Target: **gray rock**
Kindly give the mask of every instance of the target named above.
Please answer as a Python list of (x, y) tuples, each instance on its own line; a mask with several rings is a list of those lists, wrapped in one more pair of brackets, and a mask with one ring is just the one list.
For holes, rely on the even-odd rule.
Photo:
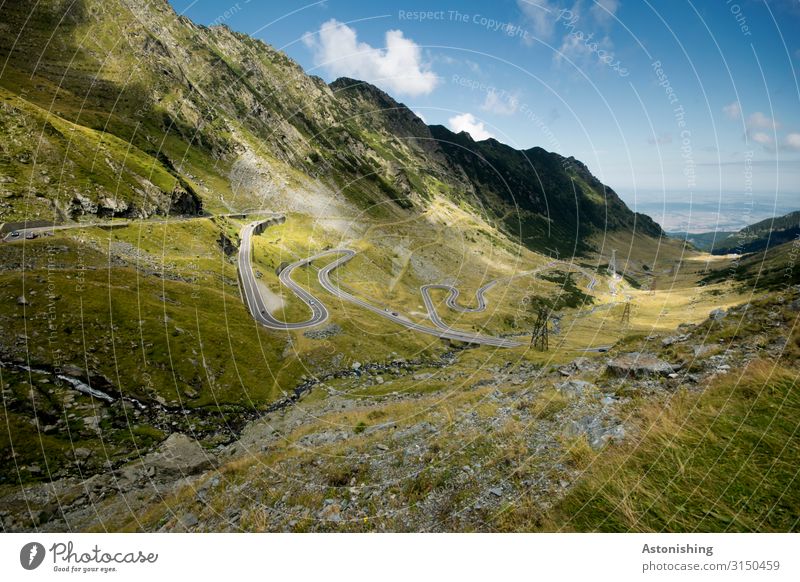
[(129, 208), (127, 202), (118, 198), (104, 197), (98, 202), (98, 210), (101, 213), (117, 215), (125, 213)]
[(623, 439), (625, 435), (625, 431), (623, 425), (617, 425), (612, 427), (606, 428), (591, 435), (589, 442), (590, 446), (594, 449), (598, 449), (603, 447), (609, 442), (613, 440), (619, 440)]
[(319, 329), (305, 331), (303, 335), (308, 338), (313, 339), (326, 339), (340, 334), (342, 330), (340, 326), (334, 323), (333, 323)]
[(391, 437), (395, 440), (399, 440), (427, 433), (433, 433), (437, 431), (436, 427), (428, 422), (423, 422), (398, 431)]
[(155, 476), (175, 478), (198, 473), (213, 466), (214, 461), (210, 454), (201, 447), (196, 441), (181, 433), (172, 433), (154, 452), (147, 455), (144, 459), (144, 465), (149, 469), (155, 469)]
[(194, 527), (198, 525), (199, 521), (196, 515), (192, 513), (187, 513), (182, 516), (179, 520), (182, 525), (186, 528), (190, 528)]
[(574, 420), (567, 424), (563, 431), (564, 436), (571, 438), (585, 436), (590, 446), (594, 449), (598, 449), (602, 447), (612, 440), (619, 440), (625, 437), (625, 431), (623, 426), (619, 424), (606, 425), (600, 416), (587, 415), (576, 421)]
[(688, 334), (683, 334), (678, 336), (672, 336), (662, 339), (662, 346), (667, 347), (674, 344), (674, 343), (678, 343), (686, 341), (691, 336)]
[(608, 372), (614, 375), (621, 377), (635, 376), (635, 377), (658, 376), (665, 376), (675, 371), (674, 367), (670, 364), (658, 358), (653, 354), (638, 352), (630, 352), (632, 353), (623, 354), (612, 360), (608, 363), (607, 368)]
[(351, 367), (354, 371), (359, 371), (362, 366), (362, 364), (361, 363), (356, 361), (355, 363), (354, 361)]
[(701, 356), (712, 350), (714, 346), (704, 344), (702, 345), (696, 345), (692, 346), (694, 356), (696, 357)]
[(556, 385), (556, 389), (564, 395), (570, 397), (578, 397), (592, 389), (595, 386), (589, 382), (580, 380), (569, 380)]
[(727, 316), (727, 311), (721, 308), (719, 308), (710, 312), (709, 317), (713, 320), (720, 320)]
[(581, 356), (577, 358), (568, 364), (558, 369), (560, 373), (565, 376), (570, 376), (577, 373), (590, 371), (594, 370), (597, 366), (596, 362), (595, 362), (589, 358)]
[(70, 214), (94, 214), (97, 212), (98, 208), (97, 204), (87, 197), (79, 193), (76, 193), (71, 203)]
[(321, 520), (335, 522), (339, 523), (342, 519), (341, 514), (341, 507), (339, 503), (334, 500), (325, 500), (325, 505), (321, 511), (319, 511), (317, 517)]
[(88, 458), (92, 455), (92, 451), (87, 448), (79, 447), (74, 449), (73, 454), (74, 459), (82, 459), (84, 460)]
[(17, 302), (18, 305), (29, 305), (29, 301), (27, 299), (24, 295), (18, 297), (16, 302)]
[(494, 488), (491, 488), (487, 491), (491, 494), (497, 497), (501, 497), (503, 494), (502, 488), (498, 487)]

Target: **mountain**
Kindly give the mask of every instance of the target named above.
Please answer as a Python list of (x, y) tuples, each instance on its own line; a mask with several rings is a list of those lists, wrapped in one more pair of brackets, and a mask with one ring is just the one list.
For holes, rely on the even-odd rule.
[(748, 226), (721, 240), (719, 244), (714, 247), (712, 254), (728, 254), (732, 253), (743, 254), (764, 251), (768, 249), (796, 239), (800, 236), (800, 211), (794, 211), (783, 216), (766, 219)]
[(632, 213), (612, 190), (598, 181), (581, 162), (536, 148), (520, 151), (493, 140), (478, 142), (439, 126), (428, 127), (406, 107), (370, 84), (344, 78), (327, 85), (319, 78), (306, 75), (294, 61), (264, 43), (221, 26), (204, 27), (176, 14), (165, 0), (147, 2), (80, 0), (4, 4), (0, 29), (0, 56), (6, 64), (0, 83), (0, 128), (5, 144), (0, 166), (3, 176), (2, 207), (8, 221), (47, 220), (58, 222), (105, 217), (130, 217), (236, 211), (255, 206), (301, 211), (323, 206), (354, 214), (363, 211), (385, 217), (424, 210), (433, 196), (442, 195), (466, 204), (531, 249), (589, 252), (591, 233), (635, 229), (649, 236), (660, 236), (660, 228), (646, 217)]
[(735, 234), (737, 231), (721, 231), (701, 233), (692, 233), (675, 231), (666, 233), (669, 237), (678, 240), (684, 240), (690, 243), (699, 250), (709, 252), (722, 241)]
[(562, 249), (565, 241), (572, 242), (578, 251), (586, 251), (588, 238), (597, 232), (627, 230), (636, 231), (655, 238), (662, 234), (661, 228), (647, 216), (631, 212), (614, 191), (597, 180), (583, 163), (572, 157), (566, 158), (538, 147), (525, 150), (517, 150), (491, 138), (476, 143), (466, 131), (456, 134), (438, 124), (429, 129), (453, 165), (461, 169), (469, 178), (479, 196), (481, 203), (497, 216), (507, 216), (507, 228), (532, 248), (542, 248), (551, 243)]
[(700, 249), (717, 255), (734, 254), (747, 254), (766, 250), (796, 239), (800, 236), (800, 211), (794, 211), (782, 216), (769, 218), (747, 226), (738, 231), (730, 232), (722, 231), (696, 234), (682, 233), (669, 233), (670, 237), (688, 241)]
[[(681, 241), (665, 239), (659, 225), (629, 208), (580, 161), (538, 148), (522, 150), (425, 123), (406, 106), (373, 85), (345, 77), (328, 84), (265, 43), (221, 26), (204, 27), (176, 14), (165, 0), (43, 0), (0, 3), (0, 295), (0, 427), (0, 527), (4, 531), (252, 531), (523, 531), (564, 528), (664, 531), (674, 525), (675, 508), (686, 506), (679, 527), (696, 532), (710, 515), (716, 530), (796, 529), (797, 496), (789, 497), (800, 449), (786, 446), (796, 430), (800, 328), (794, 324), (800, 299), (793, 242), (739, 259), (701, 255)], [(658, 459), (665, 443), (675, 445), (668, 459)], [(713, 496), (708, 494), (709, 470), (715, 463)], [(697, 443), (709, 431), (723, 438)]]

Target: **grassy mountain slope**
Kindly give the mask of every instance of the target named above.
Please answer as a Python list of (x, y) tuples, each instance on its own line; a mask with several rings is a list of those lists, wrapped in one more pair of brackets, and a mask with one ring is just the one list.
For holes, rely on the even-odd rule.
[(698, 249), (706, 252), (710, 252), (724, 240), (731, 236), (736, 234), (736, 231), (723, 231), (700, 233), (696, 233), (678, 232), (668, 232), (668, 237), (678, 240), (684, 240), (690, 243)]
[(748, 226), (722, 240), (713, 250), (713, 254), (724, 254), (735, 253), (742, 254), (763, 251), (790, 241), (800, 237), (800, 210), (779, 217), (767, 219)]
[(800, 236), (800, 211), (795, 211), (782, 216), (766, 219), (757, 223), (749, 225), (735, 232), (728, 232), (722, 231), (696, 234), (678, 233), (670, 233), (669, 237), (688, 241), (700, 249), (717, 255), (732, 254), (747, 254), (766, 250), (796, 239)]
[(613, 191), (599, 182), (581, 162), (536, 148), (520, 151), (492, 139), (476, 142), (466, 133), (455, 134), (442, 126), (432, 126), (431, 132), (441, 145), (450, 160), (468, 175), (479, 193), (482, 203), (504, 219), (510, 232), (526, 244), (535, 248), (553, 247), (563, 253), (584, 252), (591, 235), (600, 232), (621, 230), (638, 231), (650, 237), (659, 237), (663, 231), (648, 217), (631, 212)]
[[(798, 358), (800, 354), (800, 336), (796, 319), (798, 300), (795, 291), (793, 303), (787, 305), (784, 294), (773, 294), (748, 304), (748, 309), (732, 310), (724, 320), (710, 320), (692, 332), (706, 336), (709, 349), (716, 343), (724, 345), (727, 353), (740, 355), (745, 367), (719, 372), (702, 391), (682, 390), (663, 399), (643, 403), (634, 410), (635, 436), (624, 446), (600, 457), (587, 459), (581, 483), (536, 523), (534, 527), (561, 531), (695, 531), (734, 532), (795, 531), (799, 528), (800, 500), (795, 482), (800, 453), (797, 443), (799, 404), (798, 393)], [(706, 363), (696, 359), (692, 366), (698, 370)]]

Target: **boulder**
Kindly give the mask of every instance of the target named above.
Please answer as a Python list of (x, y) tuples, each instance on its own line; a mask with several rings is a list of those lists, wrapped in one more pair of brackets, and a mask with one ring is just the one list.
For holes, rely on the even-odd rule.
[(652, 354), (641, 352), (630, 352), (632, 353), (623, 354), (611, 360), (607, 366), (607, 371), (612, 374), (621, 377), (635, 376), (636, 377), (659, 376), (666, 376), (675, 371), (673, 366)]
[(97, 208), (97, 215), (103, 217), (118, 217), (125, 216), (128, 211), (130, 210), (127, 202), (116, 197), (104, 197), (99, 200)]
[(172, 477), (177, 478), (198, 473), (212, 467), (213, 460), (209, 453), (202, 448), (198, 442), (181, 433), (173, 433), (159, 446), (157, 450), (145, 457), (144, 464), (149, 468), (153, 468), (159, 477)]
[(329, 500), (325, 500), (323, 509), (318, 512), (317, 516), (319, 520), (334, 522), (339, 522), (343, 519), (341, 515), (342, 509), (340, 503), (336, 500)]

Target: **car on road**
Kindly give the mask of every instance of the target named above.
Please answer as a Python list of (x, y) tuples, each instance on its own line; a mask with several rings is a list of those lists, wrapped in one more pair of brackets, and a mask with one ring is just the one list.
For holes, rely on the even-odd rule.
[(32, 232), (27, 232), (25, 236), (25, 239), (31, 240), (37, 238), (37, 237), (36, 233)]
[(20, 235), (19, 231), (14, 231), (10, 233), (10, 238), (18, 238)]

